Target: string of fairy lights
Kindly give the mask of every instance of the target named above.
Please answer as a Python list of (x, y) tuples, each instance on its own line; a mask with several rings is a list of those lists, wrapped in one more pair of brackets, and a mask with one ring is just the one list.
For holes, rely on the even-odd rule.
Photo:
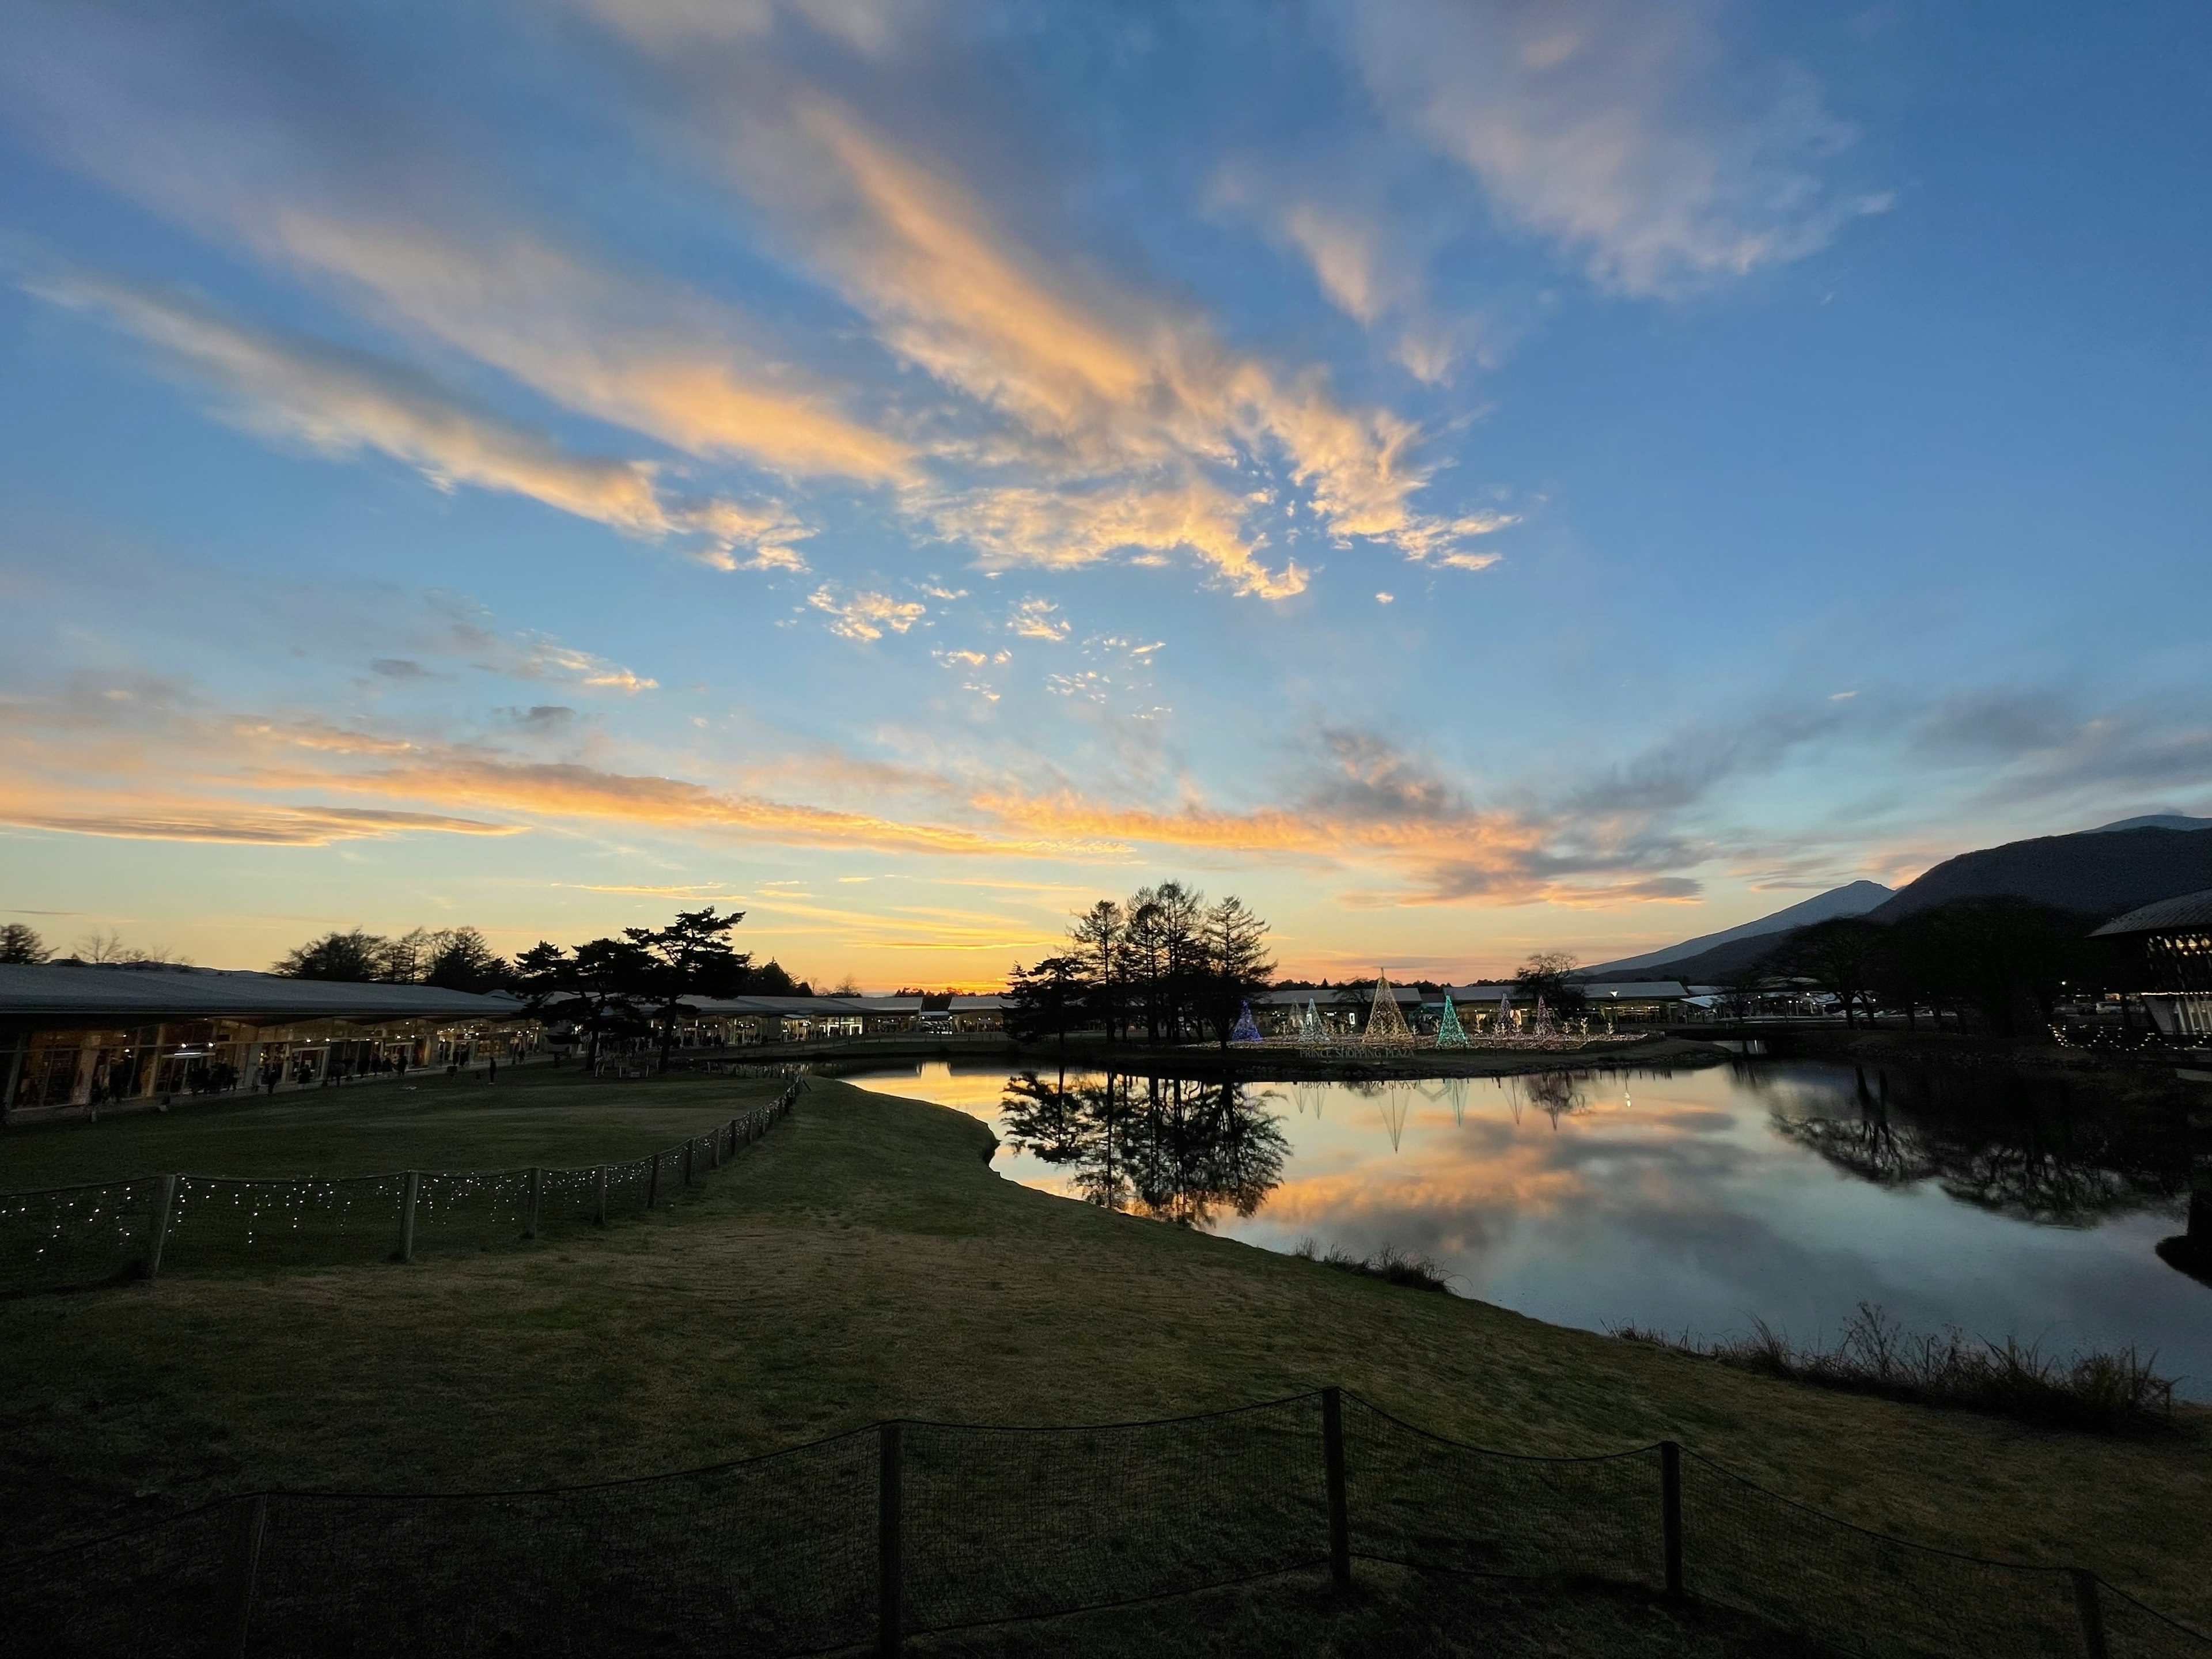
[[(369, 1176), (260, 1180), (179, 1175), (0, 1194), (0, 1293), (126, 1277), (146, 1265), (157, 1232), (162, 1270), (249, 1261), (276, 1252), (286, 1261), (389, 1256), (400, 1231), (411, 1177), (398, 1172)], [(786, 1085), (774, 1102), (648, 1156), (614, 1164), (471, 1172), (416, 1172), (410, 1238), (413, 1247), (508, 1243), (538, 1226), (571, 1224), (643, 1211), (715, 1170), (790, 1109), (805, 1086), (804, 1073), (786, 1073)]]

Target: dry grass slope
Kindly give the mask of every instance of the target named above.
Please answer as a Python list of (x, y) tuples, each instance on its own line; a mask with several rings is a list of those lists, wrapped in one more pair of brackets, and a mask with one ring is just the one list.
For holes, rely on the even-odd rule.
[[(0, 1549), (10, 1553), (231, 1492), (268, 1486), (448, 1489), (564, 1483), (682, 1468), (773, 1449), (896, 1414), (1017, 1424), (1127, 1419), (1246, 1402), (1337, 1382), (1436, 1431), (1505, 1450), (1590, 1453), (1673, 1437), (1778, 1492), (1872, 1526), (1959, 1551), (2083, 1565), (2192, 1623), (2212, 1623), (2203, 1518), (2212, 1508), (2212, 1452), (2196, 1414), (2181, 1434), (2135, 1440), (2075, 1435), (1784, 1382), (1065, 1201), (997, 1179), (982, 1126), (943, 1109), (819, 1082), (792, 1117), (682, 1206), (598, 1231), (416, 1266), (186, 1278), (0, 1304), (0, 1349), (11, 1358), (0, 1446)], [(519, 1114), (495, 1131), (423, 1119), (423, 1133), (509, 1164), (610, 1157), (732, 1111), (765, 1085), (681, 1079), (617, 1088), (544, 1073), (497, 1102), (427, 1092), (425, 1109)], [(12, 1139), (0, 1146), (0, 1185), (21, 1186), (21, 1170), (97, 1162), (101, 1124), (64, 1153)], [(356, 1140), (364, 1168), (432, 1161), (399, 1139)], [(184, 1146), (140, 1143), (126, 1154), (190, 1166)], [(255, 1157), (283, 1158), (285, 1135), (264, 1122)], [(334, 1127), (307, 1123), (299, 1145), (336, 1146)], [(555, 1123), (566, 1150), (519, 1141)], [(189, 1114), (143, 1133), (191, 1131)]]

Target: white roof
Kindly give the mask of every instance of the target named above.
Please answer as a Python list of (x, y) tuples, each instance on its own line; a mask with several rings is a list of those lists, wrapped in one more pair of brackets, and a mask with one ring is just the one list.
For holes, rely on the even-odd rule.
[(450, 1019), (513, 1018), (521, 1011), (519, 1000), (509, 994), (476, 994), (414, 984), (388, 984), (300, 979), (258, 972), (166, 965), (62, 963), (0, 964), (0, 1024), (48, 1029), (111, 1029), (187, 1018), (384, 1020), (416, 1016)]

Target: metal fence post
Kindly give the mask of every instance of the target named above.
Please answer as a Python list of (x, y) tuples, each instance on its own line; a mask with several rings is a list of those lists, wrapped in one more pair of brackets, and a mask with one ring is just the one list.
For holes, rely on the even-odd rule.
[(2085, 1569), (2069, 1569), (2073, 1585), (2085, 1659), (2107, 1659), (2108, 1651), (2096, 1573)]
[(1684, 1593), (1680, 1462), (1680, 1446), (1670, 1440), (1660, 1443), (1662, 1487), (1662, 1547), (1666, 1595), (1680, 1598)]
[(605, 1225), (607, 1218), (607, 1194), (608, 1170), (606, 1165), (601, 1164), (596, 1168), (594, 1183), (594, 1224)]
[(1322, 1389), (1322, 1401), (1332, 1589), (1339, 1595), (1348, 1593), (1352, 1586), (1340, 1389), (1331, 1385)]
[(662, 1154), (656, 1152), (652, 1156), (646, 1206), (649, 1210), (656, 1206)]
[(420, 1184), (420, 1171), (410, 1170), (405, 1172), (400, 1229), (398, 1258), (403, 1263), (411, 1261), (414, 1249), (417, 1205)]
[(532, 1166), (528, 1172), (528, 1211), (525, 1237), (534, 1240), (538, 1237), (542, 1202), (543, 1171), (538, 1166)]
[(902, 1593), (901, 1449), (900, 1423), (892, 1419), (879, 1424), (878, 1599), (877, 1652), (880, 1659), (889, 1659), (902, 1651)]
[(247, 1647), (259, 1565), (267, 1528), (268, 1495), (257, 1494), (247, 1499), (240, 1514), (234, 1548), (233, 1578), (234, 1589), (230, 1640), (220, 1650), (236, 1659), (244, 1659)]
[(158, 1274), (173, 1218), (175, 1197), (180, 1176), (174, 1173), (157, 1177), (151, 1229), (143, 1266), (143, 1276), (150, 1280)]

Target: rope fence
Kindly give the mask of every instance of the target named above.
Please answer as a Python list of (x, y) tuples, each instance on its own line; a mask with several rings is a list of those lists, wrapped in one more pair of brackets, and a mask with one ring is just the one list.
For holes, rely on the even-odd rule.
[(254, 1180), (174, 1174), (41, 1191), (0, 1194), (0, 1294), (79, 1288), (118, 1279), (230, 1267), (296, 1267), (392, 1259), (407, 1262), (422, 1253), (483, 1248), (655, 1208), (721, 1164), (788, 1112), (806, 1085), (803, 1074), (790, 1074), (776, 1101), (638, 1160), (568, 1169), (531, 1168), (465, 1174), (416, 1170), (353, 1177)]
[(748, 1460), (675, 1474), (544, 1491), (439, 1495), (270, 1492), (238, 1497), (125, 1533), (0, 1565), (0, 1627), (33, 1635), (35, 1651), (70, 1656), (407, 1656), (899, 1653), (908, 1637), (1085, 1611), (1312, 1570), (1348, 1592), (1362, 1560), (1505, 1579), (1596, 1578), (1744, 1611), (1849, 1654), (2094, 1659), (2205, 1659), (2212, 1643), (2082, 1571), (2019, 1565), (1933, 1549), (1869, 1531), (1773, 1494), (1669, 1442), (1600, 1457), (1527, 1457), (1492, 1452), (1425, 1431), (1352, 1395), (1331, 1389), (1201, 1417), (1038, 1430), (902, 1419)]

